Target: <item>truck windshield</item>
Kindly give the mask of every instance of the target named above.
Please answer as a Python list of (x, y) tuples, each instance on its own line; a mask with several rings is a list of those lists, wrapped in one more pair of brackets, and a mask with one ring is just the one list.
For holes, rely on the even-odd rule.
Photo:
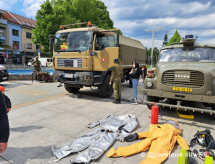
[(76, 32), (64, 33), (56, 34), (55, 45), (55, 51), (58, 52), (60, 51), (69, 52), (83, 51), (82, 52), (88, 51), (89, 47), (90, 40), (91, 36), (91, 31), (83, 31), (81, 32)]
[(169, 49), (161, 50), (159, 60), (159, 62), (215, 62), (215, 49), (209, 48), (197, 48), (193, 49)]

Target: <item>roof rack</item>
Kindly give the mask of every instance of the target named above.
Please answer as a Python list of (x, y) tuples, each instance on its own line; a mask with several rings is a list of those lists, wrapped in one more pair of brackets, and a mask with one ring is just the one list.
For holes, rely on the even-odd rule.
[(60, 25), (60, 29), (63, 30), (65, 28), (66, 28), (70, 29), (72, 25), (73, 26), (78, 25), (87, 24), (88, 27), (95, 27), (95, 23), (93, 26), (90, 21), (88, 22), (77, 23), (65, 25)]

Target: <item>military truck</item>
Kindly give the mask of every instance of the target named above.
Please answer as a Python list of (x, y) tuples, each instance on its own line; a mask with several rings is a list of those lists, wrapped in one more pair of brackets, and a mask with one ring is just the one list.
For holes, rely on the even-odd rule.
[[(49, 37), (50, 51), (54, 46), (53, 53), (53, 66), (55, 70), (54, 73), (59, 83), (63, 83), (66, 90), (71, 93), (75, 93), (79, 91), (83, 86), (87, 87), (91, 87), (93, 86), (98, 87), (100, 96), (105, 97), (111, 97), (113, 90), (109, 83), (112, 69), (120, 64), (121, 64), (124, 70), (124, 77), (122, 82), (126, 81), (130, 79), (129, 73), (132, 67), (132, 62), (137, 61), (142, 67), (146, 65), (147, 56), (146, 49), (141, 43), (142, 42), (120, 35), (119, 34), (119, 29), (111, 29), (107, 30), (99, 28), (89, 22), (76, 24), (68, 25), (61, 25), (60, 27), (61, 31), (56, 32), (55, 36), (51, 35)], [(75, 25), (80, 25), (87, 24), (87, 27), (77, 28), (71, 28)]]
[[(175, 43), (160, 49), (160, 53), (157, 65), (156, 66), (156, 73), (152, 70), (150, 70), (145, 80), (144, 87), (139, 91), (142, 95), (146, 96), (146, 101), (143, 102), (148, 105), (150, 109), (152, 105), (152, 102), (156, 102), (163, 107), (176, 108), (204, 113), (210, 113), (215, 120), (215, 45), (207, 44), (196, 44), (197, 39), (193, 39), (193, 35), (188, 35), (178, 43)], [(196, 102), (204, 103), (202, 104), (207, 107), (211, 107), (211, 110), (196, 108), (195, 105)], [(158, 103), (160, 99), (168, 100), (162, 103)]]

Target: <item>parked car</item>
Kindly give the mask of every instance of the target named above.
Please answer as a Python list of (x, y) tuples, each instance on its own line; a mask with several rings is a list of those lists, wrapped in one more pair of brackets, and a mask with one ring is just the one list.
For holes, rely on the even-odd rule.
[(9, 80), (9, 75), (7, 70), (4, 66), (0, 65), (0, 82), (6, 81)]
[[(41, 66), (47, 66), (47, 59), (49, 58), (39, 58), (37, 59), (41, 62)], [(34, 58), (32, 60), (28, 62), (28, 66), (35, 66), (31, 64), (34, 62), (33, 61), (37, 60)]]
[(47, 66), (49, 67), (53, 67), (53, 58), (48, 58), (47, 61)]

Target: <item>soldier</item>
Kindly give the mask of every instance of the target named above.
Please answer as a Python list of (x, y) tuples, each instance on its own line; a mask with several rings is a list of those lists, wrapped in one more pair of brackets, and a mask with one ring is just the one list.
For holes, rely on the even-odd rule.
[(113, 68), (111, 75), (110, 81), (109, 85), (111, 85), (113, 81), (114, 98), (116, 99), (112, 102), (116, 104), (122, 103), (121, 102), (121, 81), (123, 77), (123, 69), (121, 65), (118, 66)]
[(34, 68), (35, 78), (37, 81), (37, 72), (38, 74), (41, 70), (41, 66), (40, 68), (41, 63), (38, 59), (38, 57), (34, 57), (37, 59), (31, 63), (33, 64), (31, 65), (34, 65)]

